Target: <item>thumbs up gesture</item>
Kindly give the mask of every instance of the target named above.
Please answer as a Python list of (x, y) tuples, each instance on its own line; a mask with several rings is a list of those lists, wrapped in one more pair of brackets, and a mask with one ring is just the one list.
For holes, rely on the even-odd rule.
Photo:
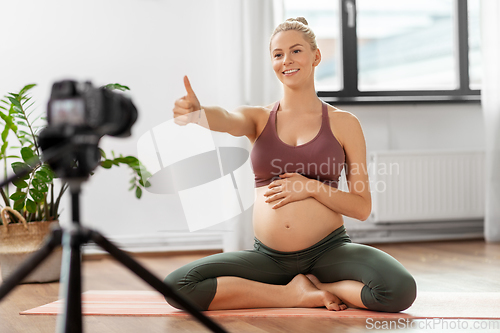
[(175, 101), (175, 105), (173, 109), (174, 117), (174, 122), (179, 125), (183, 126), (189, 123), (197, 123), (200, 117), (201, 110), (201, 106), (197, 97), (192, 88), (188, 78), (184, 75), (184, 83), (187, 94), (180, 98)]

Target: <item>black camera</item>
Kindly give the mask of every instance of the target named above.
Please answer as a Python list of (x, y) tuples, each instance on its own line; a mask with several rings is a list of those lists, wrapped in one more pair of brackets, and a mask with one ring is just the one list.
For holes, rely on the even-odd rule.
[(80, 83), (70, 80), (64, 80), (53, 84), (51, 97), (48, 103), (47, 116), (48, 125), (53, 127), (64, 126), (72, 126), (90, 129), (100, 136), (107, 135), (119, 137), (126, 137), (131, 135), (130, 129), (137, 119), (137, 110), (131, 100), (121, 94), (112, 91), (104, 87), (98, 88), (94, 88), (90, 82)]
[(112, 91), (104, 87), (94, 88), (90, 82), (81, 83), (71, 80), (65, 80), (54, 83), (47, 109), (47, 127), (41, 131), (38, 140), (39, 144), (43, 151), (54, 148), (54, 150), (66, 149), (66, 153), (52, 159), (48, 163), (60, 177), (73, 178), (87, 177), (90, 172), (97, 167), (100, 159), (100, 153), (98, 147), (98, 142), (102, 136), (107, 135), (118, 137), (126, 137), (131, 135), (131, 128), (137, 119), (138, 112), (130, 99), (123, 95)]

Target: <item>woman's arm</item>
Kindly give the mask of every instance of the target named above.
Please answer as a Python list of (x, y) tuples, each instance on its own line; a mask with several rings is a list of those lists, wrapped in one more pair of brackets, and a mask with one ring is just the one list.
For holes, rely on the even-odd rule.
[(199, 125), (209, 129), (213, 131), (224, 132), (237, 137), (242, 136), (250, 136), (255, 135), (256, 129), (256, 121), (255, 119), (256, 115), (261, 109), (257, 107), (243, 106), (236, 108), (233, 112), (229, 112), (222, 108), (217, 106), (209, 106), (211, 107), (201, 106), (202, 110), (204, 110), (201, 115)]
[(359, 120), (352, 113), (345, 112), (343, 121), (344, 127), (342, 131), (342, 137), (344, 144), (344, 148), (346, 159), (346, 176), (349, 192), (345, 192), (331, 187), (316, 180), (310, 180), (315, 182), (314, 186), (309, 186), (311, 196), (329, 208), (346, 216), (352, 217), (363, 221), (367, 219), (371, 212), (371, 197), (368, 174), (368, 169), (366, 163), (366, 145), (365, 140)]
[(181, 98), (175, 101), (175, 105), (173, 109), (174, 117), (174, 121), (179, 125), (185, 125), (189, 123), (195, 123), (213, 131), (229, 133), (234, 136), (254, 135), (256, 129), (255, 112), (258, 108), (243, 106), (238, 108), (231, 113), (220, 107), (216, 106), (201, 106), (199, 101), (191, 86), (187, 76), (184, 76), (184, 83), (187, 94)]

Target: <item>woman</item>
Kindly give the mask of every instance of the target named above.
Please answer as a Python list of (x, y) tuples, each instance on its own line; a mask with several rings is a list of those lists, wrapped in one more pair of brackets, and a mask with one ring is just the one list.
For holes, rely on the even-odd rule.
[[(349, 307), (390, 312), (402, 311), (412, 304), (416, 296), (416, 284), (409, 272), (391, 256), (375, 248), (351, 242), (343, 225), (343, 215), (366, 221), (371, 211), (371, 199), (366, 164), (366, 146), (360, 123), (354, 115), (325, 104), (317, 97), (314, 85), (314, 72), (321, 60), (321, 54), (316, 44), (315, 36), (303, 18), (289, 19), (277, 27), (270, 40), (270, 50), (274, 72), (283, 84), (284, 94), (280, 101), (266, 107), (241, 107), (230, 113), (221, 108), (201, 106), (187, 78), (183, 80), (188, 94), (176, 101), (173, 111), (175, 122), (182, 125), (206, 119), (205, 126), (215, 131), (226, 132), (234, 136), (246, 136), (253, 144), (251, 159), (256, 181), (256, 197), (253, 213), (255, 240), (254, 250), (215, 254), (195, 261), (169, 274), (164, 281), (203, 310), (275, 307), (325, 307), (329, 310), (343, 310)], [(349, 192), (337, 191), (337, 182), (344, 165)]]

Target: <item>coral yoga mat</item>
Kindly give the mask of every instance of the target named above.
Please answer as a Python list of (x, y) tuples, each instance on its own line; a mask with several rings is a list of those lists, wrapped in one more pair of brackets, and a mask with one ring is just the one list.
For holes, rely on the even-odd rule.
[[(500, 319), (500, 292), (419, 292), (417, 298), (411, 307), (400, 313), (388, 313), (356, 309), (348, 309), (341, 311), (329, 311), (324, 308), (271, 308), (230, 310), (204, 311), (207, 316), (236, 316), (259, 317), (280, 317), (295, 316), (354, 318), (410, 318), (414, 319), (427, 318)], [(190, 316), (185, 312), (172, 307), (166, 302), (161, 294), (155, 291), (124, 291), (95, 290), (82, 293), (82, 311), (84, 315), (125, 316)], [(55, 315), (62, 312), (63, 300), (54, 302), (21, 312), (22, 315)]]

